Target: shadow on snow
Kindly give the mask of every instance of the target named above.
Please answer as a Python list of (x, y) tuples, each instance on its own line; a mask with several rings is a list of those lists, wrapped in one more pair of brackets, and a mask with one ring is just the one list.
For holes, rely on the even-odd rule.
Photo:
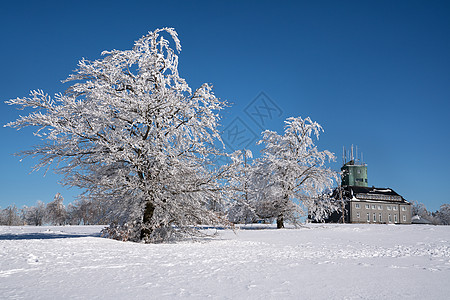
[(0, 240), (36, 240), (59, 239), (72, 238), (91, 237), (100, 237), (102, 233), (84, 234), (79, 234), (57, 233), (49, 233), (41, 232), (39, 233), (31, 233), (9, 234), (0, 234)]

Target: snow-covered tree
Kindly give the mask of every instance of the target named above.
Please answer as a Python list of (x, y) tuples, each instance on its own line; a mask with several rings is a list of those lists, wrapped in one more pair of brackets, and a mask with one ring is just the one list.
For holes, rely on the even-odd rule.
[(64, 225), (66, 222), (66, 218), (67, 216), (65, 207), (63, 203), (64, 199), (60, 193), (57, 193), (55, 196), (53, 201), (47, 204), (45, 212), (45, 220), (49, 223), (53, 225)]
[[(104, 58), (93, 61), (81, 60), (76, 71), (65, 81), (72, 84), (65, 92), (51, 97), (42, 91), (32, 91), (30, 97), (8, 100), (9, 104), (33, 109), (32, 113), (6, 125), (15, 128), (37, 126), (36, 134), (48, 142), (21, 154), (40, 158), (35, 170), (53, 165), (58, 172), (64, 175), (63, 184), (85, 188), (85, 196), (101, 203), (110, 213), (110, 219), (116, 219), (119, 227), (111, 227), (110, 234), (122, 239), (150, 242), (167, 240), (173, 234), (194, 233), (193, 224), (211, 223), (222, 223), (224, 218), (218, 213), (207, 208), (209, 203), (220, 203), (222, 199), (223, 177), (229, 173), (230, 166), (212, 170), (208, 158), (217, 154), (213, 144), (221, 140), (217, 128), (219, 117), (218, 112), (226, 105), (213, 94), (211, 85), (205, 84), (193, 91), (178, 73), (178, 56), (181, 46), (175, 30), (171, 28), (164, 28), (150, 32), (137, 41), (132, 49), (123, 51), (117, 50), (103, 52)], [(175, 50), (171, 45), (166, 35), (172, 38)]]
[(437, 213), (441, 221), (441, 224), (444, 225), (450, 225), (450, 204), (444, 204), (440, 206), (440, 210)]
[(320, 125), (309, 118), (291, 117), (285, 121), (285, 131), (283, 135), (267, 130), (262, 133), (262, 140), (258, 142), (264, 145), (262, 152), (263, 156), (258, 162), (259, 177), (261, 186), (259, 190), (261, 210), (266, 212), (269, 216), (277, 218), (277, 228), (284, 227), (285, 218), (295, 223), (299, 216), (306, 216), (308, 211), (314, 211), (316, 218), (320, 218), (328, 213), (339, 209), (337, 205), (331, 201), (327, 201), (323, 194), (325, 190), (330, 189), (338, 179), (337, 173), (326, 167), (325, 163), (335, 159), (334, 155), (328, 151), (319, 151), (315, 145), (313, 138), (318, 139), (319, 135), (323, 130)]
[(37, 206), (25, 207), (23, 208), (25, 220), (25, 222), (29, 225), (39, 226), (43, 225), (44, 220), (46, 211), (46, 207), (44, 203), (42, 201), (38, 201), (36, 205)]
[(411, 212), (412, 216), (416, 216), (416, 215), (420, 217), (428, 218), (430, 214), (429, 213), (424, 204), (417, 201), (412, 201), (411, 210)]
[(428, 211), (424, 204), (417, 201), (412, 201), (411, 210), (412, 217), (417, 216), (421, 219), (429, 220), (433, 225), (450, 225), (450, 204), (445, 204), (441, 205), (439, 210), (432, 212)]
[(232, 155), (237, 163), (234, 169), (234, 175), (230, 180), (230, 184), (233, 188), (232, 201), (227, 213), (230, 221), (234, 223), (251, 223), (257, 220), (257, 216), (251, 202), (251, 184), (253, 169), (253, 167), (249, 160), (253, 158), (253, 153), (249, 150), (245, 150), (241, 151), (237, 151)]
[(0, 225), (12, 226), (16, 226), (24, 224), (19, 215), (19, 211), (15, 205), (11, 205), (6, 208), (1, 210), (0, 211)]
[(92, 200), (82, 198), (77, 200), (73, 203), (69, 203), (67, 210), (67, 219), (69, 224), (74, 225), (84, 225), (103, 224), (114, 223), (114, 220), (107, 220), (107, 213), (104, 208), (102, 204), (97, 201), (90, 201)]
[(90, 212), (90, 201), (82, 200), (81, 201), (77, 201), (73, 203), (70, 203), (67, 207), (67, 220), (68, 224), (73, 225), (87, 225), (94, 224), (96, 223), (91, 223)]

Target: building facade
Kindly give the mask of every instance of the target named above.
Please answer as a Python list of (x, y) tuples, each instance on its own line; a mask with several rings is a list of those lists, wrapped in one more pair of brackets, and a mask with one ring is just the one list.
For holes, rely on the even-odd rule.
[(341, 169), (342, 173), (342, 179), (341, 186), (335, 189), (332, 196), (335, 200), (342, 201), (343, 212), (335, 213), (324, 221), (329, 222), (361, 223), (384, 224), (411, 224), (411, 203), (406, 200), (392, 189), (388, 188), (382, 188), (368, 187), (367, 166), (357, 160), (353, 159), (353, 145), (352, 150), (351, 160), (347, 162), (344, 155), (344, 164)]
[(397, 224), (411, 224), (411, 204), (393, 190), (389, 188), (382, 189), (373, 187), (343, 186), (336, 190), (333, 197), (338, 200), (341, 194), (345, 209), (344, 216), (337, 214), (332, 217), (332, 222), (342, 221), (342, 217), (346, 223), (352, 223)]

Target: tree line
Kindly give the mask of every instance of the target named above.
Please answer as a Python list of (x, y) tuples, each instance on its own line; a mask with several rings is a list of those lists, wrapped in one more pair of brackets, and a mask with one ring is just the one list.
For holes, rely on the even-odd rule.
[(24, 206), (18, 209), (15, 205), (11, 205), (3, 209), (0, 209), (0, 225), (9, 226), (13, 226), (32, 225), (36, 226), (49, 225), (84, 225), (107, 224), (111, 221), (106, 219), (104, 209), (100, 203), (96, 203), (87, 199), (78, 200), (73, 203), (68, 204), (67, 207), (63, 204), (64, 199), (59, 192), (55, 196), (53, 201), (46, 204), (42, 201), (38, 201), (35, 206)]
[[(63, 203), (64, 200), (60, 193), (56, 193), (53, 201), (47, 204), (39, 200), (35, 206), (24, 206), (18, 209), (15, 205), (11, 205), (3, 209), (0, 208), (0, 225), (7, 226), (15, 226), (32, 225), (36, 226), (49, 225), (85, 225), (108, 224), (117, 222), (117, 220), (111, 220), (107, 218), (108, 214), (106, 213), (102, 203), (94, 203), (88, 199), (78, 200), (65, 206)], [(271, 223), (279, 216), (281, 211), (288, 215), (296, 210), (289, 210), (285, 206), (283, 211), (275, 199), (263, 201), (257, 201), (257, 190), (252, 190), (253, 197), (246, 194), (251, 190), (251, 187), (243, 190), (240, 197), (230, 205), (225, 213), (231, 223), (253, 223), (260, 221)], [(442, 204), (439, 209), (434, 212), (429, 212), (424, 204), (413, 200), (411, 212), (412, 216), (418, 216), (429, 221), (434, 225), (450, 225), (450, 204)], [(290, 222), (295, 222), (296, 218), (289, 218)], [(249, 151), (245, 155), (250, 156)], [(328, 209), (333, 206), (327, 205)], [(333, 211), (329, 209), (329, 214)], [(217, 206), (214, 210), (218, 211)]]

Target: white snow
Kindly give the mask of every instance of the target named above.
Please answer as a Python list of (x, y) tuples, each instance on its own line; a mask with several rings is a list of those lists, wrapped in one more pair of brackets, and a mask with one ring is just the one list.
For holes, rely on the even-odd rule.
[(373, 189), (372, 193), (373, 192), (380, 192), (385, 193), (392, 192), (392, 190), (390, 189)]
[(165, 299), (180, 298), (203, 299), (366, 299), (446, 299), (450, 293), (450, 226), (392, 225), (327, 225), (311, 224), (298, 229), (282, 229), (237, 230), (236, 234), (229, 230), (219, 230), (217, 238), (166, 244), (139, 244), (106, 239), (99, 236), (100, 226), (30, 227), (0, 227), (0, 299)]

